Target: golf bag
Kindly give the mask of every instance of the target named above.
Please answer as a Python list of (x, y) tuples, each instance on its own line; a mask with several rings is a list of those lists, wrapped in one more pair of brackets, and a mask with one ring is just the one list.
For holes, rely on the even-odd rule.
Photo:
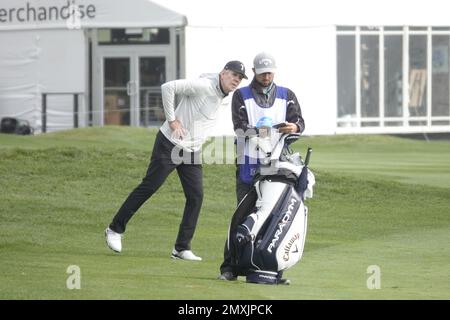
[(259, 159), (259, 165), (253, 180), (253, 187), (240, 202), (234, 214), (230, 225), (228, 237), (228, 247), (230, 251), (233, 268), (241, 275), (245, 275), (248, 282), (256, 283), (277, 284), (281, 277), (282, 272), (296, 264), (302, 257), (307, 228), (307, 219), (308, 209), (304, 203), (306, 197), (312, 198), (312, 188), (315, 182), (314, 174), (307, 167), (312, 149), (309, 147), (304, 162), (298, 153), (293, 154), (288, 145), (299, 138), (299, 134), (278, 134), (278, 138), (268, 146), (255, 138), (249, 144), (255, 146), (260, 154)]

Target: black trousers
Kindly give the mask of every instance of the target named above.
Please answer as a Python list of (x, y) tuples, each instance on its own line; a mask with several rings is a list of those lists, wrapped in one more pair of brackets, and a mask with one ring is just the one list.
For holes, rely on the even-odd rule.
[[(250, 190), (252, 188), (252, 184), (247, 184), (241, 181), (239, 177), (239, 166), (237, 166), (236, 173), (236, 190), (237, 204), (239, 204), (244, 197)], [(222, 273), (227, 272), (231, 272), (236, 275), (236, 273), (232, 266), (231, 262), (231, 256), (230, 252), (228, 248), (228, 238), (225, 243), (224, 252), (224, 260), (221, 265), (220, 268), (220, 272)]]
[[(136, 212), (159, 188), (164, 182), (171, 172), (176, 169), (181, 182), (186, 200), (182, 219), (179, 229), (175, 244), (175, 250), (190, 250), (191, 241), (195, 231), (203, 200), (203, 180), (202, 167), (198, 160), (201, 152), (183, 154), (183, 150), (178, 154), (183, 157), (184, 161), (180, 163), (174, 162), (171, 156), (175, 146), (159, 131), (156, 138), (149, 166), (146, 174), (141, 183), (131, 192), (114, 217), (110, 227), (113, 231), (120, 233), (124, 233), (128, 222)], [(170, 197), (166, 198), (170, 201)]]

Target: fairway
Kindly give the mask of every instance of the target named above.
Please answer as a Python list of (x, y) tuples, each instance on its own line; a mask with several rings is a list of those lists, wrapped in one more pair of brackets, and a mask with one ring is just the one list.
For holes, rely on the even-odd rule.
[[(141, 208), (128, 225), (121, 254), (112, 253), (105, 245), (104, 230), (127, 195), (139, 183), (147, 168), (156, 130), (125, 127), (105, 127), (101, 128), (86, 128), (36, 136), (17, 136), (0, 134), (0, 299), (204, 299), (211, 300), (226, 299), (278, 299), (289, 300), (312, 299), (450, 299), (450, 141), (429, 142), (386, 136), (354, 135), (314, 137), (303, 137), (292, 146), (303, 154), (310, 145), (313, 149), (310, 165), (316, 176), (314, 197), (306, 202), (309, 208), (308, 232), (302, 261), (284, 273), (293, 283), (289, 286), (274, 286), (247, 284), (243, 278), (231, 283), (217, 280), (229, 221), (235, 208), (234, 164), (204, 164), (204, 202), (192, 247), (194, 252), (203, 257), (203, 262), (190, 262), (170, 259), (184, 204), (184, 195), (177, 176), (174, 172), (159, 191)], [(74, 284), (70, 280), (74, 268), (80, 271), (79, 289), (69, 289)], [(377, 286), (373, 286), (373, 270), (380, 271)]]

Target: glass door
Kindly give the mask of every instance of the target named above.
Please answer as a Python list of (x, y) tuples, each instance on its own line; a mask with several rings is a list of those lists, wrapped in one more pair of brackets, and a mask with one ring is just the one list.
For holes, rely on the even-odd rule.
[(120, 125), (143, 126), (160, 126), (165, 120), (161, 97), (161, 85), (167, 81), (175, 78), (173, 64), (173, 55), (168, 48), (145, 48), (137, 46), (115, 47), (104, 47), (97, 48), (98, 64), (98, 79), (96, 72), (94, 78), (99, 87), (94, 87), (94, 91), (99, 93), (93, 102), (102, 107), (98, 121), (102, 125)]
[(159, 126), (164, 122), (165, 118), (161, 97), (161, 90), (160, 86), (166, 81), (166, 57), (140, 57), (139, 59), (139, 106), (140, 111), (139, 118), (140, 126)]
[(104, 68), (103, 69), (103, 99), (104, 103), (103, 114), (104, 125), (131, 125), (131, 103), (130, 94), (132, 89), (131, 74), (131, 57), (104, 57), (103, 64)]

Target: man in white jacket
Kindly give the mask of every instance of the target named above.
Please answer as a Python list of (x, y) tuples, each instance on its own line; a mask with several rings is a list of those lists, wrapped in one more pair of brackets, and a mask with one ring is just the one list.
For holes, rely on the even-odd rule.
[(177, 238), (172, 253), (172, 258), (198, 261), (203, 260), (191, 251), (191, 243), (195, 230), (203, 199), (202, 168), (200, 158), (201, 147), (207, 138), (206, 133), (216, 125), (217, 115), (220, 107), (226, 97), (239, 86), (243, 78), (247, 79), (244, 65), (238, 61), (229, 61), (220, 73), (202, 75), (200, 78), (191, 80), (184, 79), (171, 81), (162, 85), (162, 99), (166, 120), (160, 129), (156, 137), (150, 163), (146, 174), (141, 183), (131, 192), (114, 217), (110, 225), (105, 231), (106, 241), (109, 248), (116, 252), (121, 252), (122, 248), (121, 238), (128, 222), (134, 214), (158, 189), (163, 183), (171, 172), (176, 169), (182, 185), (186, 199), (184, 211)]

